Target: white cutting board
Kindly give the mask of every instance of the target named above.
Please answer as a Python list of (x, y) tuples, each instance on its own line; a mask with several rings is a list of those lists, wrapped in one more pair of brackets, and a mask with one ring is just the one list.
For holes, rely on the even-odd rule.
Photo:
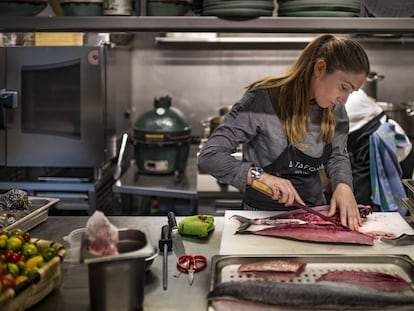
[[(376, 239), (373, 246), (355, 245), (335, 244), (304, 242), (266, 236), (235, 234), (240, 223), (235, 219), (230, 219), (232, 215), (240, 215), (249, 218), (259, 218), (273, 216), (279, 212), (232, 210), (225, 211), (223, 231), (220, 248), (220, 255), (255, 255), (259, 254), (263, 255), (273, 254), (277, 255), (296, 254), (340, 254), (359, 255), (382, 254), (391, 254), (398, 255), (405, 254), (414, 259), (414, 245), (410, 246), (394, 246)], [(379, 212), (368, 215), (367, 220), (361, 228), (361, 231), (381, 231), (394, 234), (397, 236), (403, 233), (414, 234), (414, 231), (401, 215), (396, 212)], [(254, 225), (248, 228), (252, 230), (265, 227)]]

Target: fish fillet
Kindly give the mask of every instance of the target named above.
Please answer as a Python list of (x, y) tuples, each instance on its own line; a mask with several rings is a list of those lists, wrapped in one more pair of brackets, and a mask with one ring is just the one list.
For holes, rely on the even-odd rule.
[(328, 224), (287, 224), (278, 226), (270, 227), (258, 230), (248, 230), (236, 232), (240, 234), (251, 234), (293, 239), (303, 241), (313, 242), (334, 243), (356, 244), (363, 245), (374, 245), (374, 238), (356, 231), (346, 231), (334, 225)]
[(261, 261), (243, 264), (239, 266), (238, 271), (240, 274), (244, 274), (250, 276), (262, 278), (268, 280), (274, 280), (287, 281), (291, 280), (298, 275), (305, 269), (306, 263), (284, 260), (263, 260)]
[(358, 286), (367, 287), (379, 290), (388, 291), (402, 291), (406, 290), (410, 288), (410, 284), (405, 280), (400, 277), (380, 272), (349, 271), (331, 271), (320, 276), (316, 281), (319, 282), (325, 281), (352, 284)]

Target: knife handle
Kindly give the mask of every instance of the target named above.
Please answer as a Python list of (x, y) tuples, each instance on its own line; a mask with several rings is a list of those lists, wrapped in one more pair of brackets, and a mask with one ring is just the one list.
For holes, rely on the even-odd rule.
[(271, 188), (265, 184), (256, 180), (253, 180), (250, 186), (254, 189), (270, 197), (273, 197), (273, 192)]
[(172, 230), (176, 230), (178, 228), (177, 225), (176, 219), (175, 215), (173, 211), (170, 211), (168, 214), (168, 223), (171, 229)]

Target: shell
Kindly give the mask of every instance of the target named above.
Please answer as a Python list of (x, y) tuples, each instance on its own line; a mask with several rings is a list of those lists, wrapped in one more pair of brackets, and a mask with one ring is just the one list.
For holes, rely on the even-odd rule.
[(29, 209), (29, 203), (28, 199), (27, 192), (17, 189), (12, 189), (7, 192), (3, 194), (0, 195), (0, 209)]

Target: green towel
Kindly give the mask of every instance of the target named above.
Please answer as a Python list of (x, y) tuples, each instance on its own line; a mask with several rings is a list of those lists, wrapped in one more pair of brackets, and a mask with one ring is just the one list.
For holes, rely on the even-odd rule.
[(185, 217), (185, 218), (179, 222), (178, 229), (180, 234), (196, 236), (201, 238), (203, 237), (207, 237), (210, 231), (214, 230), (215, 227), (214, 222), (214, 217), (210, 215), (196, 215), (192, 216)]

